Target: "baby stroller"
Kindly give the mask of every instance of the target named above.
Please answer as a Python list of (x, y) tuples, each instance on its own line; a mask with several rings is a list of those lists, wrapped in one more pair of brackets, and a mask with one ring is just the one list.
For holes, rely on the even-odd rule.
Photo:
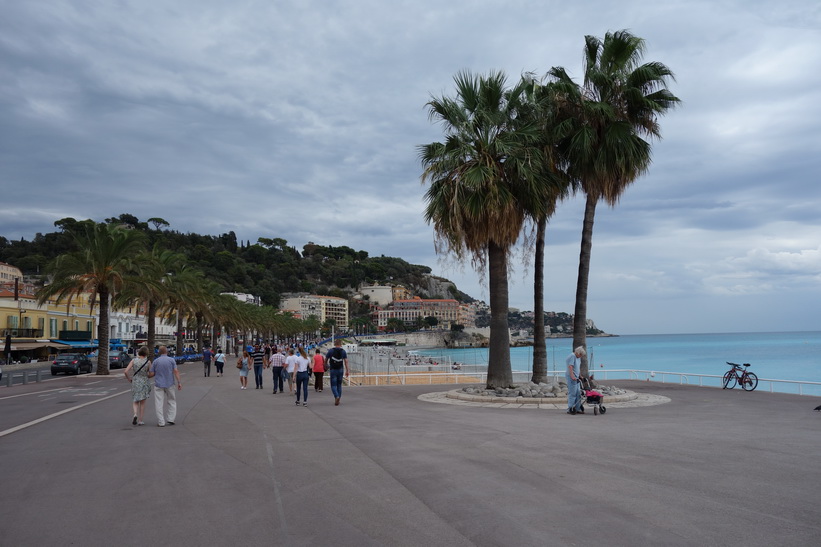
[[(591, 378), (589, 379), (585, 377), (580, 377), (580, 388), (583, 393), (583, 398), (584, 402), (593, 408), (594, 415), (603, 414), (606, 412), (606, 408), (602, 403), (603, 398), (602, 394), (592, 389)], [(582, 404), (580, 409), (584, 410), (584, 404)]]

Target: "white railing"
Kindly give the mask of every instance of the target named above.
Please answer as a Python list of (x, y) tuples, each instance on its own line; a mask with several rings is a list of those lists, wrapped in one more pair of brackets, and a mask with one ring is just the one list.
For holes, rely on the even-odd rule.
[[(668, 377), (673, 378), (673, 382), (682, 385), (697, 385), (701, 387), (722, 387), (723, 374), (716, 375), (674, 372), (625, 369), (613, 369), (609, 370), (601, 369), (594, 372), (596, 380), (607, 380), (626, 379), (651, 381), (669, 384)], [(821, 396), (821, 382), (801, 381), (759, 378), (757, 390), (761, 390), (764, 384), (764, 390), (774, 393), (791, 393), (800, 395)], [(777, 385), (787, 389), (775, 389)], [(697, 380), (697, 382), (691, 382), (691, 378)]]
[[(349, 384), (357, 386), (459, 384), (484, 384), (488, 374), (484, 371), (467, 372), (454, 370), (455, 371), (421, 371), (382, 373), (352, 373), (349, 379)], [(595, 380), (600, 381), (625, 379), (666, 383), (677, 383), (681, 385), (695, 385), (701, 387), (721, 387), (723, 375), (717, 375), (626, 369), (599, 369), (594, 372)], [(772, 393), (788, 393), (813, 396), (821, 396), (821, 382), (800, 381), (759, 378), (758, 390), (768, 391)], [(513, 381), (520, 383), (528, 382), (532, 376), (531, 371), (513, 371)], [(547, 376), (559, 380), (564, 378), (563, 372), (551, 371)], [(781, 386), (785, 389), (775, 389)]]
[[(453, 371), (449, 372), (419, 371), (410, 372), (378, 373), (352, 373), (349, 378), (350, 385), (363, 386), (386, 385), (422, 385), (445, 384), (484, 384), (487, 380), (487, 372), (471, 372)], [(523, 383), (530, 380), (532, 373), (513, 371), (513, 381)]]

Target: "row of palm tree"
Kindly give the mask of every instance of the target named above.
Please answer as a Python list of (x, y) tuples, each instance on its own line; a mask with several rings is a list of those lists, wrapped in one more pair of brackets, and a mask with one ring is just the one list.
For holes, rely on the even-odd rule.
[[(423, 168), (422, 183), (427, 183), (425, 219), (434, 226), (437, 252), (450, 252), (459, 259), (470, 259), (476, 269), (487, 274), (491, 314), (487, 386), (492, 388), (512, 385), (507, 318), (509, 256), (523, 233), (535, 233), (534, 306), (535, 317), (533, 382), (546, 380), (547, 360), (543, 316), (544, 243), (547, 223), (561, 201), (580, 192), (586, 196), (577, 284), (573, 346), (586, 346), (587, 292), (596, 206), (601, 200), (614, 207), (627, 187), (649, 168), (652, 149), (647, 139), (660, 138), (659, 118), (679, 102), (667, 87), (674, 74), (659, 62), (642, 62), (646, 43), (627, 31), (617, 31), (600, 38), (586, 36), (584, 51), (584, 81), (578, 85), (562, 67), (552, 67), (542, 80), (529, 73), (509, 88), (504, 73), (496, 71), (480, 77), (465, 71), (455, 75), (456, 95), (432, 98), (427, 104), (430, 119), (443, 125), (446, 140), (418, 147)], [(583, 374), (587, 372), (587, 361), (583, 361)]]
[(99, 304), (97, 374), (108, 375), (109, 323), (109, 309), (146, 306), (147, 344), (152, 349), (156, 344), (156, 318), (176, 325), (178, 354), (182, 353), (184, 330), (195, 328), (198, 351), (202, 352), (205, 329), (211, 329), (211, 340), (217, 331), (259, 335), (269, 339), (276, 335), (286, 337), (318, 330), (319, 322), (314, 316), (302, 320), (268, 306), (256, 306), (241, 302), (229, 295), (220, 294), (221, 288), (215, 283), (206, 279), (201, 271), (191, 268), (182, 254), (157, 247), (145, 249), (143, 232), (112, 223), (84, 223), (71, 234), (76, 248), (57, 257), (48, 269), (52, 281), (38, 291), (37, 298), (41, 305), (52, 299), (70, 305), (73, 299), (91, 295), (91, 308)]

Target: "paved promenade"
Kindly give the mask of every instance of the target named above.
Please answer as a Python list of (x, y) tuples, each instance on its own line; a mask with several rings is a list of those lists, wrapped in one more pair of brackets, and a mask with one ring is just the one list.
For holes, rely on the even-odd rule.
[(290, 395), (271, 395), (270, 372), (265, 377), (265, 390), (240, 390), (235, 368), (222, 377), (203, 378), (200, 364), (185, 364), (176, 425), (158, 429), (151, 397), (146, 427), (132, 427), (128, 385), (117, 370), (112, 377), (80, 376), (0, 389), (0, 530), (0, 545), (173, 546), (232, 545), (437, 546), (590, 545), (817, 545), (821, 543), (821, 413), (811, 411), (821, 400), (812, 397), (608, 380), (659, 404), (608, 407), (607, 414), (571, 416), (557, 409), (448, 404), (435, 394), (453, 386), (345, 387), (341, 405), (335, 408), (329, 387), (321, 395), (309, 390), (309, 407), (296, 407)]

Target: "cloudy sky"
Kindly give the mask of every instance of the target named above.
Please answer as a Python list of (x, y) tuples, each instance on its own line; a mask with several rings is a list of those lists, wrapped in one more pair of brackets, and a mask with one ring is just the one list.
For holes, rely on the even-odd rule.
[[(173, 229), (216, 235), (233, 230), (239, 238), (280, 237), (300, 249), (307, 242), (350, 247), (428, 265), (476, 298), (488, 299), (477, 273), (434, 253), (432, 228), (423, 222), (423, 192), (416, 146), (442, 139), (442, 128), (429, 122), (424, 104), (434, 95), (452, 94), (455, 72), (504, 70), (512, 83), (523, 71), (543, 74), (552, 66), (564, 66), (575, 78), (581, 74), (583, 36), (626, 28), (647, 41), (646, 59), (665, 62), (677, 75), (671, 88), (683, 105), (662, 120), (663, 139), (655, 143), (652, 170), (628, 189), (617, 208), (599, 207), (594, 235), (588, 314), (602, 330), (619, 334), (648, 333), (821, 330), (821, 5), (816, 0), (676, 1), (532, 1), (236, 0), (0, 1), (0, 234), (12, 240), (54, 230), (54, 221), (66, 217), (100, 220), (123, 213), (167, 219)], [(577, 197), (562, 204), (548, 228), (546, 310), (573, 312), (583, 201)], [(528, 249), (518, 249), (511, 278), (511, 307), (533, 309)]]

